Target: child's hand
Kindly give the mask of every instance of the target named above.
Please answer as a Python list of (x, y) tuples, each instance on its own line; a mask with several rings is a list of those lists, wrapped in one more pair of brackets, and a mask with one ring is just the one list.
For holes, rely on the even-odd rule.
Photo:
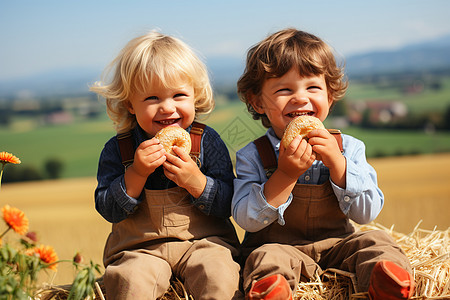
[(156, 168), (163, 164), (166, 159), (165, 151), (157, 139), (153, 138), (141, 143), (138, 147), (135, 152), (133, 164), (125, 171), (124, 180), (127, 194), (131, 197), (136, 198), (141, 194), (148, 176), (155, 171)]
[(134, 160), (132, 167), (135, 173), (144, 178), (147, 179), (148, 176), (154, 172), (156, 168), (163, 164), (164, 161), (166, 160), (165, 151), (156, 138), (152, 138), (141, 143), (135, 151)]
[(312, 164), (316, 158), (316, 156), (312, 149), (311, 145), (305, 141), (307, 140), (301, 139), (298, 135), (290, 144), (286, 149), (282, 146), (280, 146), (280, 152), (278, 162), (278, 169), (287, 175), (292, 179), (296, 181)]
[(299, 177), (311, 166), (315, 159), (315, 155), (312, 150), (312, 147), (304, 140), (300, 136), (296, 136), (286, 149), (284, 146), (280, 145), (280, 150), (277, 169), (268, 180), (265, 184), (264, 189), (264, 194), (268, 203), (274, 207), (278, 207), (284, 203), (285, 203), (289, 196)]
[(322, 161), (325, 166), (329, 168), (330, 172), (330, 176), (333, 182), (339, 186), (345, 189), (345, 181), (346, 161), (340, 150), (339, 146), (335, 138), (326, 130), (319, 130), (312, 130), (308, 135), (309, 140), (308, 143), (312, 146), (312, 150), (317, 154), (317, 159)]
[(205, 175), (201, 172), (196, 163), (192, 160), (190, 156), (184, 152), (178, 147), (174, 145), (173, 150), (178, 156), (173, 155), (166, 153), (167, 160), (163, 163), (164, 173), (166, 177), (174, 182), (179, 186), (185, 188), (194, 198), (198, 198), (202, 194), (204, 189), (206, 185), (206, 179)]
[(324, 165), (330, 169), (332, 169), (334, 166), (342, 156), (339, 146), (335, 138), (326, 130), (319, 130), (312, 130), (307, 136), (309, 138), (308, 143), (312, 146), (312, 150), (317, 154), (317, 160), (321, 160), (324, 164)]

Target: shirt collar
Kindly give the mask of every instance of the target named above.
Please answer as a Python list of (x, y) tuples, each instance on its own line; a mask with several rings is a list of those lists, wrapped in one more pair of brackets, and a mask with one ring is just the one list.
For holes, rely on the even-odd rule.
[(281, 140), (277, 137), (272, 127), (267, 130), (266, 135), (269, 139), (270, 142), (276, 151), (279, 151), (280, 143)]

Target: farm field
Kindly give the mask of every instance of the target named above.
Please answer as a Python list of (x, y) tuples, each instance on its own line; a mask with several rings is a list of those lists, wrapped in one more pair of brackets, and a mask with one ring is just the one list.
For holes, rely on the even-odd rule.
[[(70, 124), (54, 126), (29, 127), (28, 123), (18, 124), (12, 128), (0, 128), (0, 151), (11, 152), (22, 160), (22, 164), (19, 168), (32, 167), (39, 170), (43, 168), (45, 161), (50, 158), (55, 158), (63, 162), (62, 178), (86, 177), (96, 176), (98, 159), (104, 144), (115, 134), (110, 120), (105, 116), (98, 119), (89, 121), (84, 120)], [(368, 158), (382, 154), (387, 156), (392, 155), (402, 155), (414, 153), (437, 153), (450, 151), (450, 131), (427, 134), (423, 131), (382, 130), (370, 130), (351, 127), (341, 129), (343, 133), (349, 134), (364, 141)], [(232, 161), (235, 157), (235, 152), (251, 141), (264, 134), (265, 130), (259, 121), (253, 120), (247, 111), (245, 105), (239, 101), (234, 103), (219, 104), (212, 114), (205, 119), (199, 120), (216, 129), (228, 147)], [(325, 125), (329, 128), (334, 126), (326, 121)]]
[[(80, 252), (87, 263), (91, 260), (102, 265), (102, 250), (111, 227), (95, 210), (94, 205), (93, 192), (97, 183), (94, 177), (79, 178), (22, 183), (4, 184), (0, 192), (0, 200), (1, 206), (8, 204), (24, 211), (30, 222), (30, 231), (37, 231), (40, 243), (54, 247), (60, 259), (71, 259), (76, 252)], [(450, 154), (438, 154), (434, 155), (407, 156), (395, 158), (383, 158), (371, 159), (370, 163), (374, 166), (378, 173), (379, 184), (385, 195), (385, 205), (383, 211), (375, 221), (387, 227), (394, 225), (394, 230), (403, 233), (410, 233), (421, 219), (420, 227), (426, 229), (447, 229), (450, 225)], [(70, 263), (59, 264), (58, 273), (50, 272), (40, 280), (47, 282), (52, 282), (56, 284), (66, 284), (73, 280), (74, 273)], [(9, 233), (3, 242), (16, 238), (15, 233)], [(243, 232), (239, 230), (241, 238)]]

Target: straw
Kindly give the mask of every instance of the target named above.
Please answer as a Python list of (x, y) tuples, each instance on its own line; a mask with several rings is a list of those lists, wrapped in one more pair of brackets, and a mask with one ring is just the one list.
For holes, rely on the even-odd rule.
[[(354, 225), (359, 230), (384, 230), (392, 237), (405, 252), (411, 263), (415, 280), (416, 288), (415, 293), (412, 299), (450, 299), (450, 228), (444, 231), (436, 230), (438, 229), (428, 230), (420, 229), (419, 226), (421, 222), (419, 222), (412, 232), (407, 235), (393, 231), (393, 225), (390, 229), (378, 223), (372, 223), (368, 225)], [(320, 280), (316, 278), (312, 281), (307, 283), (300, 282), (294, 295), (294, 299), (310, 300), (321, 299), (367, 299), (367, 293), (354, 293), (353, 287), (349, 287), (348, 279), (341, 275), (335, 274), (335, 280), (329, 281)]]

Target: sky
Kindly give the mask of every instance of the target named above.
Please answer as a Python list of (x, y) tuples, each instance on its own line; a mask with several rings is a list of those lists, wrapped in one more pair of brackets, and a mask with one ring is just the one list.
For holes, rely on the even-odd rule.
[(231, 57), (244, 59), (246, 51), (253, 45), (271, 33), (287, 27), (293, 27), (313, 33), (328, 42), (340, 55), (347, 56), (369, 51), (394, 49), (410, 43), (419, 42), (450, 34), (450, 0), (341, 0), (304, 1), (300, 0), (229, 0), (225, 1), (203, 0), (184, 1), (180, 0), (131, 0), (127, 1), (109, 0), (0, 0), (0, 80), (14, 79), (64, 69), (103, 69), (129, 40), (153, 29), (182, 39), (192, 47), (208, 62), (209, 57)]

